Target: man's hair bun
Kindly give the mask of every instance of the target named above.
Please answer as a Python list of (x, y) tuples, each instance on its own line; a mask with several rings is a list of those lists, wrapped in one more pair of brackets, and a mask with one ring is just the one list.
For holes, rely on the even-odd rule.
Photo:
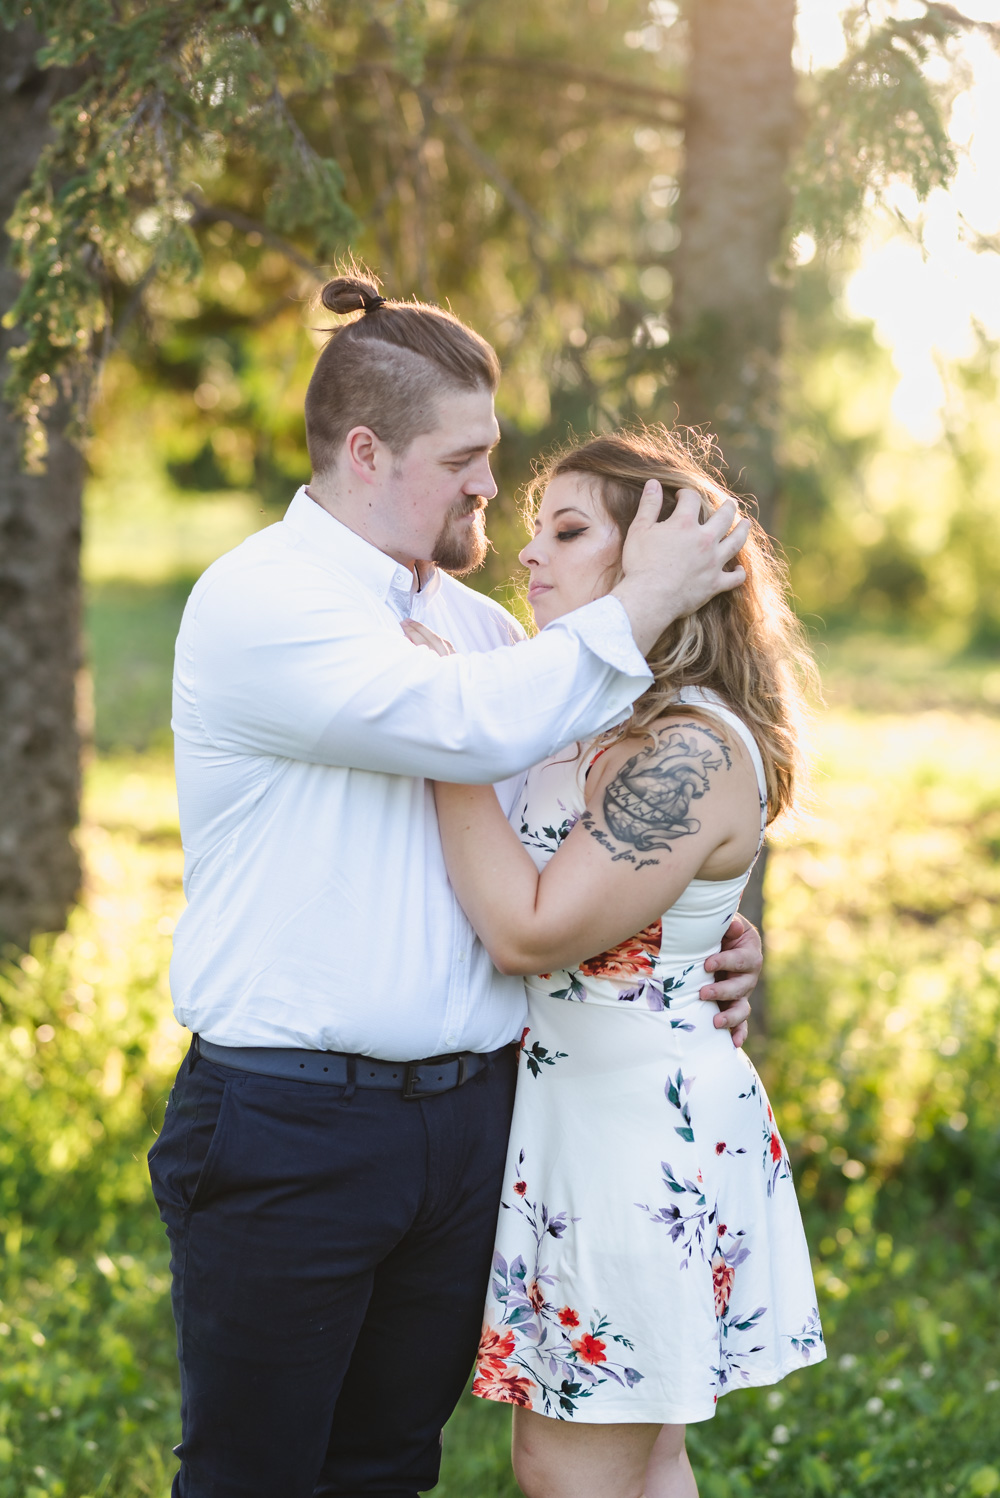
[(332, 279), (323, 286), (321, 293), (322, 304), (333, 313), (343, 315), (358, 311), (367, 311), (382, 305), (384, 301), (375, 283), (356, 276), (343, 276)]

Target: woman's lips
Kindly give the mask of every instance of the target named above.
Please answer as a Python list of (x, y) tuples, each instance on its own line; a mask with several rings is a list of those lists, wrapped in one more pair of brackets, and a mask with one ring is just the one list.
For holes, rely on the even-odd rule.
[(529, 585), (528, 596), (529, 601), (533, 601), (534, 599), (551, 590), (551, 586), (538, 582)]

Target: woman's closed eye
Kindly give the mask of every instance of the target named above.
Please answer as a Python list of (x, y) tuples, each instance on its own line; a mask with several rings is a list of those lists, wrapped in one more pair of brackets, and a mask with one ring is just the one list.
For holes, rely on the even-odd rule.
[(588, 526), (579, 527), (562, 531), (557, 533), (556, 539), (560, 541), (570, 541), (586, 533), (589, 528)]

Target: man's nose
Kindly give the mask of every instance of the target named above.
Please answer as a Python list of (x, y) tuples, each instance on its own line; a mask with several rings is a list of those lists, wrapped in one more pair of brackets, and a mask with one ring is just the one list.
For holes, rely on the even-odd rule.
[(463, 491), (470, 495), (477, 495), (488, 501), (497, 495), (498, 489), (488, 461), (484, 460), (481, 465), (477, 465), (470, 473)]

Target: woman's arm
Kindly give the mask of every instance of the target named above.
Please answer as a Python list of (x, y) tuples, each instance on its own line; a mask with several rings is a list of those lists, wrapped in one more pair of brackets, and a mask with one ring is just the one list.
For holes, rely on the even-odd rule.
[(647, 737), (618, 742), (601, 758), (588, 780), (586, 810), (541, 875), (505, 818), (491, 787), (443, 784), (436, 785), (439, 821), (449, 876), (468, 917), (500, 971), (510, 974), (530, 974), (577, 965), (588, 956), (612, 947), (662, 916), (699, 872), (718, 879), (736, 875), (752, 860), (759, 830), (757, 785), (748, 756), (699, 720), (678, 716), (652, 729)]

